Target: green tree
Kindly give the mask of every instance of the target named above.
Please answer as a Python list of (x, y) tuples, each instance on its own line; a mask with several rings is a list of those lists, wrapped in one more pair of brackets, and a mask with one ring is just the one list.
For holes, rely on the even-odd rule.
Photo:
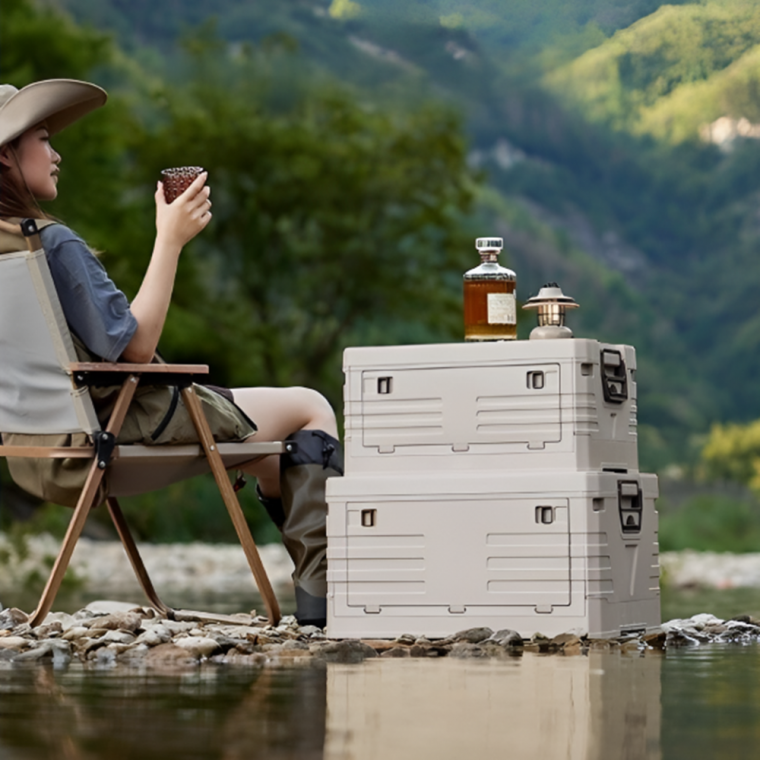
[(702, 453), (702, 459), (705, 475), (710, 479), (734, 481), (748, 486), (760, 496), (760, 419), (746, 424), (713, 425)]
[[(224, 382), (235, 384), (304, 384), (321, 389), (339, 404), (341, 348), (368, 338), (385, 343), (454, 338), (459, 329), (460, 276), (472, 242), (463, 236), (461, 221), (470, 203), (473, 174), (466, 168), (466, 146), (458, 116), (432, 103), (401, 111), (366, 102), (333, 81), (305, 74), (291, 52), (270, 48), (238, 52), (213, 38), (192, 40), (193, 64), (187, 86), (167, 88), (159, 102), (158, 124), (134, 135), (135, 173), (146, 181), (143, 217), (152, 201), (147, 185), (164, 165), (200, 164), (209, 169), (215, 219), (184, 260), (164, 347), (175, 358), (210, 358)], [(115, 244), (125, 279), (134, 282), (145, 261), (126, 252), (149, 250), (127, 236)]]

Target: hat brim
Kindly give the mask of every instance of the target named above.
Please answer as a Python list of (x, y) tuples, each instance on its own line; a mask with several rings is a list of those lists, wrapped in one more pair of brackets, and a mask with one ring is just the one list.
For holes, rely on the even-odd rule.
[(98, 86), (83, 81), (64, 79), (54, 79), (36, 82), (22, 88), (8, 99), (0, 108), (0, 146), (9, 142), (41, 122), (45, 122), (51, 135), (55, 134), (92, 111), (104, 105), (107, 99), (107, 93)]

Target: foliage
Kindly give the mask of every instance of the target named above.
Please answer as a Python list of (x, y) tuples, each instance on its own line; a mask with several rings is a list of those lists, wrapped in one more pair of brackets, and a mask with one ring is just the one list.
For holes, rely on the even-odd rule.
[[(2, 570), (3, 580), (2, 586), (8, 587), (8, 578), (12, 579), (11, 586), (15, 592), (38, 592), (49, 574), (56, 559), (54, 555), (46, 553), (38, 557), (33, 556), (30, 546), (30, 538), (41, 530), (38, 522), (16, 522), (8, 526), (0, 535), (0, 570)], [(70, 569), (62, 579), (61, 592), (74, 591), (82, 586), (85, 580)]]
[(748, 486), (760, 495), (760, 419), (745, 425), (736, 424), (714, 425), (711, 430), (702, 452), (705, 474), (710, 479), (734, 481)]
[(35, 80), (60, 77), (83, 78), (96, 66), (107, 64), (111, 54), (109, 35), (89, 29), (77, 26), (68, 18), (48, 8), (40, 8), (31, 0), (2, 0), (2, 23), (0, 27), (0, 68), (4, 82), (13, 82), (19, 87)]
[[(212, 358), (219, 379), (226, 384), (305, 384), (322, 389), (339, 404), (341, 348), (361, 341), (369, 323), (397, 321), (384, 340), (404, 343), (424, 329), (430, 340), (452, 338), (459, 325), (440, 316), (457, 312), (458, 290), (451, 289), (449, 277), (463, 270), (461, 254), (469, 248), (458, 226), (469, 202), (472, 177), (465, 164), (465, 148), (457, 118), (441, 106), (423, 105), (412, 111), (389, 111), (360, 101), (348, 90), (301, 72), (297, 79), (287, 72), (291, 54), (281, 50), (252, 52), (237, 56), (214, 39), (192, 41), (194, 61), (188, 87), (173, 86), (170, 97), (160, 98), (153, 126), (134, 133), (135, 178), (145, 183), (145, 191), (133, 214), (147, 216), (152, 199), (147, 185), (166, 164), (198, 163), (209, 169), (215, 219), (185, 260), (163, 348), (169, 357)], [(120, 281), (135, 286), (141, 276), (149, 246), (126, 231), (111, 247)], [(128, 256), (130, 250), (144, 250), (143, 256)]]
[(658, 537), (661, 551), (674, 551), (688, 549), (700, 551), (753, 552), (760, 551), (760, 503), (753, 499), (744, 500), (725, 496), (703, 495), (693, 498), (672, 512), (660, 501), (657, 508), (660, 512)]
[[(384, 109), (322, 75), (309, 75), (285, 37), (255, 48), (227, 46), (208, 26), (184, 41), (190, 60), (160, 86), (140, 79), (131, 87), (135, 70), (115, 67), (108, 74), (115, 82), (109, 107), (54, 140), (63, 157), (60, 199), (51, 210), (68, 218), (103, 255), (111, 276), (131, 295), (138, 289), (152, 246), (153, 187), (161, 167), (201, 163), (210, 170), (214, 204), (214, 223), (183, 257), (161, 349), (169, 359), (209, 362), (214, 368), (213, 380), (229, 385), (304, 384), (321, 389), (340, 406), (340, 350), (373, 334), (381, 343), (447, 339), (459, 332), (459, 280), (473, 235), (464, 236), (459, 222), (470, 202), (475, 176), (467, 167), (460, 121), (450, 109), (427, 102), (408, 108)], [(154, 540), (231, 539), (234, 533), (218, 510), (208, 478), (125, 503), (125, 509), (140, 536)], [(248, 488), (247, 512), (260, 540), (276, 538)], [(36, 519), (46, 528), (55, 528), (61, 511), (44, 509)], [(385, 323), (387, 329), (378, 337), (375, 325)]]
[[(112, 94), (110, 105), (55, 141), (64, 156), (60, 201), (53, 208), (103, 251), (108, 269), (129, 293), (135, 292), (150, 250), (151, 189), (157, 171), (170, 163), (202, 163), (210, 168), (215, 214), (211, 229), (185, 253), (162, 347), (170, 358), (208, 361), (218, 383), (306, 382), (340, 403), (339, 351), (346, 343), (434, 341), (459, 337), (458, 275), (471, 261), (471, 238), (490, 229), (503, 235), (523, 298), (555, 278), (583, 307), (570, 318), (576, 333), (637, 346), (641, 457), (647, 468), (699, 460), (700, 438), (718, 420), (746, 421), (760, 416), (760, 403), (750, 379), (760, 373), (760, 317), (757, 313), (760, 179), (760, 149), (755, 141), (738, 141), (730, 154), (697, 142), (698, 127), (722, 115), (757, 117), (759, 12), (751, 0), (661, 4), (658, 0), (514, 0), (360, 0), (361, 14), (336, 20), (329, 13), (333, 0), (221, 0), (213, 5), (219, 35), (194, 35), (195, 64), (181, 56), (178, 33), (208, 18), (208, 3), (191, 0), (170, 7), (141, 0), (38, 0), (4, 0), (0, 65), (15, 72), (28, 51), (68, 51), (54, 72), (34, 60), (28, 76), (84, 74), (93, 63)], [(36, 22), (54, 4), (117, 34), (129, 57), (106, 40), (88, 65), (94, 32), (63, 21), (59, 26)], [(487, 188), (475, 184), (464, 161), (467, 149), (487, 175)], [(32, 43), (27, 27), (47, 41), (51, 27), (72, 43)], [(506, 163), (496, 155), (505, 144), (517, 158)], [(431, 106), (431, 92), (448, 107)], [(390, 189), (399, 207), (386, 203)]]
[(724, 114), (755, 118), (758, 112), (755, 96), (760, 85), (760, 71), (757, 64), (760, 35), (760, 11), (755, 4), (740, 2), (709, 2), (680, 6), (665, 6), (564, 66), (549, 73), (546, 80), (549, 87), (567, 102), (583, 109), (586, 118), (611, 124), (614, 128), (635, 133), (650, 134), (677, 142), (696, 139), (700, 125), (711, 121)]

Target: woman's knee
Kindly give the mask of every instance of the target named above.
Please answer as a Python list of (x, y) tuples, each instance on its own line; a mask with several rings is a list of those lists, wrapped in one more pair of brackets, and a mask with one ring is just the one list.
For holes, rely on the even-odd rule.
[(334, 429), (336, 425), (334, 410), (328, 400), (319, 392), (310, 388), (299, 386), (295, 386), (290, 389), (301, 407), (304, 417), (304, 423), (302, 427), (308, 429), (326, 429), (325, 432), (335, 435)]
[(293, 386), (284, 388), (242, 388), (233, 390), (235, 401), (260, 427), (259, 440), (267, 437), (280, 438), (303, 429), (321, 429), (333, 436), (337, 436), (337, 428), (334, 411), (325, 397), (319, 392), (307, 387)]

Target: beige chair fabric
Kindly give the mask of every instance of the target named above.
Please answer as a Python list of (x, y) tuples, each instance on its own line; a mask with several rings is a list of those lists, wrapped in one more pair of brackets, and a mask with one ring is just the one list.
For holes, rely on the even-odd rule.
[(0, 255), (0, 431), (8, 433), (37, 434), (53, 434), (83, 432), (91, 434), (100, 428), (95, 411), (86, 388), (76, 389), (72, 384), (68, 367), (77, 357), (58, 301), (43, 250), (32, 253), (25, 252)]
[[(89, 511), (102, 500), (104, 474), (109, 487), (108, 508), (135, 571), (151, 603), (170, 617), (174, 612), (157, 597), (115, 497), (155, 491), (168, 484), (212, 470), (273, 624), (280, 620), (279, 607), (238, 502), (225, 470), (286, 450), (286, 444), (279, 442), (216, 443), (189, 377), (209, 371), (203, 365), (142, 365), (99, 363), (95, 365), (78, 362), (74, 346), (37, 236), (31, 237), (33, 251), (0, 255), (0, 429), (2, 433), (52, 437), (70, 434), (87, 444), (68, 448), (0, 444), (0, 455), (17, 461), (21, 458), (87, 459), (92, 463), (60, 552), (36, 611), (29, 617), (32, 625), (40, 624), (50, 609)], [(187, 376), (189, 387), (182, 389), (182, 398), (197, 431), (199, 443), (168, 446), (118, 445), (107, 458), (98, 463), (93, 441), (106, 434), (116, 439), (141, 376), (165, 373)], [(108, 425), (102, 430), (86, 385), (77, 386), (73, 377), (95, 369), (118, 373), (125, 378)]]

